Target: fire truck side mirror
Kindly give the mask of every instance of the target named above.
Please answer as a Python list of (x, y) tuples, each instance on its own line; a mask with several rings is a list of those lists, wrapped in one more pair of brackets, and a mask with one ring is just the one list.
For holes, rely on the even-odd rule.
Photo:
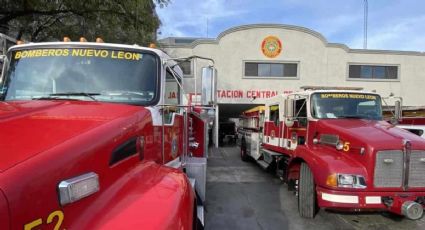
[(287, 127), (292, 127), (294, 123), (294, 100), (292, 99), (286, 99), (284, 109), (284, 122)]
[(0, 91), (0, 100), (3, 100), (4, 95), (4, 91), (2, 87), (1, 87), (3, 84), (3, 74), (5, 67), (7, 64), (7, 60), (5, 55), (0, 55), (0, 88), (1, 86)]
[(293, 118), (294, 116), (294, 100), (292, 99), (286, 99), (285, 103), (284, 112), (284, 116), (287, 118)]
[(1, 79), (1, 75), (5, 61), (6, 61), (6, 56), (4, 55), (0, 55), (0, 81)]
[(202, 88), (201, 95), (201, 104), (204, 105), (212, 105), (216, 104), (216, 71), (214, 67), (210, 66), (208, 67), (203, 67), (202, 69), (201, 84)]

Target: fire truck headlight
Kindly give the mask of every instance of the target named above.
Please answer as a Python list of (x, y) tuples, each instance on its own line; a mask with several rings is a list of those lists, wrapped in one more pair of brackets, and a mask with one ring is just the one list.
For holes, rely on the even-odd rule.
[(58, 186), (60, 203), (63, 205), (70, 203), (72, 203), (99, 191), (99, 179), (96, 173), (91, 172), (69, 179), (60, 182)]
[(340, 174), (339, 176), (338, 174), (338, 185), (343, 185), (341, 186), (349, 185), (353, 185), (355, 180), (355, 176), (353, 175)]
[(366, 185), (364, 177), (360, 175), (344, 174), (331, 174), (327, 177), (326, 184), (327, 186), (334, 187), (355, 188), (362, 189), (366, 188)]
[(365, 180), (363, 176), (358, 175), (344, 174), (339, 174), (337, 175), (338, 181), (338, 187), (357, 188), (366, 188)]

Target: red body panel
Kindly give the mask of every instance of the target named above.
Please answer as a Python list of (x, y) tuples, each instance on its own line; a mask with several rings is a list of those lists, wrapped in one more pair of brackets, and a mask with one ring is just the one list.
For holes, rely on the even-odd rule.
[(413, 125), (425, 125), (425, 117), (403, 117), (402, 122), (401, 120), (400, 124)]
[(204, 126), (208, 125), (199, 117), (199, 115), (192, 114), (190, 117), (192, 121), (192, 125), (193, 131), (192, 135), (197, 143), (199, 144), (197, 148), (190, 149), (194, 157), (205, 157), (204, 152), (206, 141), (205, 141), (207, 137), (205, 135), (204, 131), (206, 127)]
[[(81, 221), (73, 221), (69, 227), (79, 229), (136, 229), (140, 228), (147, 229), (187, 229), (192, 226), (194, 193), (187, 180), (185, 174), (178, 170), (161, 166), (152, 162), (144, 162), (125, 173), (125, 176), (116, 181), (113, 185), (100, 195), (98, 199), (106, 201), (103, 205), (91, 205), (89, 209), (85, 209), (82, 203), (80, 207), (69, 207), (70, 211), (74, 211), (76, 219), (80, 217)], [(76, 212), (78, 208), (82, 213)], [(66, 214), (68, 209), (64, 209)]]
[[(8, 130), (0, 133), (0, 150), (6, 154), (0, 154), (0, 170), (3, 171), (39, 153), (50, 149), (58, 145), (79, 135), (92, 130), (113, 120), (118, 121), (136, 113), (146, 115), (147, 111), (135, 106), (126, 106), (118, 104), (111, 104), (91, 102), (67, 101), (29, 101), (23, 102), (0, 103), (0, 126), (2, 130)], [(150, 122), (147, 120), (142, 122), (145, 123)], [(160, 157), (160, 155), (152, 157)]]
[(0, 190), (0, 221), (1, 227), (5, 229), (9, 229), (10, 222), (9, 217), (9, 207), (6, 198), (3, 193), (4, 192)]
[[(164, 163), (168, 162), (174, 159), (183, 154), (183, 136), (184, 120), (183, 116), (179, 115), (176, 115), (174, 119), (174, 124), (169, 126), (168, 125), (164, 126), (164, 139), (163, 137), (164, 145)], [(175, 146), (173, 148), (173, 145), (177, 145)]]
[[(27, 101), (25, 102), (0, 103), (0, 129), (9, 131), (0, 133), (0, 187), (8, 201), (10, 222), (10, 229), (22, 229), (24, 225), (40, 219), (42, 229), (53, 229), (56, 223), (56, 219), (48, 223), (48, 218), (54, 211), (61, 210), (64, 216), (60, 229), (134, 229), (136, 225), (144, 229), (164, 229), (168, 228), (191, 229), (194, 194), (184, 172), (157, 165), (163, 163), (161, 150), (162, 142), (162, 127), (152, 127), (152, 117), (148, 110), (140, 106), (106, 103), (75, 101)], [(57, 188), (60, 181), (78, 176), (91, 171), (99, 175), (100, 191), (76, 202), (62, 207), (59, 203)], [(145, 141), (144, 148), (135, 154), (109, 166), (111, 155), (115, 149), (130, 139), (143, 136)], [(4, 212), (5, 205), (0, 193), (0, 213)], [(173, 128), (173, 132), (180, 133), (181, 128)], [(3, 222), (4, 215), (0, 216), (4, 228)]]

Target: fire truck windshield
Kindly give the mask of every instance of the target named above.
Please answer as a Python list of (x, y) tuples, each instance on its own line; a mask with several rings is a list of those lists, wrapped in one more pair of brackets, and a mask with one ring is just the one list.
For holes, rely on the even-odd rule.
[(13, 51), (10, 57), (11, 61), (1, 90), (5, 93), (4, 100), (40, 100), (44, 99), (65, 100), (90, 100), (116, 102), (143, 105), (149, 105), (157, 102), (159, 87), (159, 79), (158, 75), (159, 61), (155, 54), (123, 50), (84, 48), (61, 48), (43, 49), (19, 50)]
[(312, 95), (312, 116), (315, 118), (324, 119), (322, 118), (333, 119), (343, 118), (354, 119), (382, 120), (381, 100), (379, 96), (372, 94), (356, 93), (332, 92), (330, 93), (316, 93)]

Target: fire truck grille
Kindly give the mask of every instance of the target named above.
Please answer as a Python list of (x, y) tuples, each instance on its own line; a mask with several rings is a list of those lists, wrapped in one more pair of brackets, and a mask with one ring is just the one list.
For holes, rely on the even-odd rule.
[(383, 151), (378, 151), (376, 156), (374, 178), (374, 187), (401, 187), (403, 179), (403, 152), (400, 150), (387, 150)]
[(425, 187), (425, 151), (423, 150), (413, 150), (411, 153), (410, 157), (409, 174), (409, 187)]

